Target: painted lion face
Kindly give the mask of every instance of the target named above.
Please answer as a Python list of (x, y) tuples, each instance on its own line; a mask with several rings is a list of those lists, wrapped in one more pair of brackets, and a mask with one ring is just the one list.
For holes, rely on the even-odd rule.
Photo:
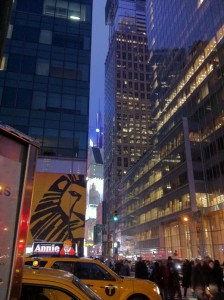
[(77, 239), (77, 232), (80, 228), (84, 228), (85, 216), (83, 213), (83, 204), (85, 207), (85, 183), (84, 176), (72, 175), (69, 174), (60, 176), (49, 188), (47, 193), (44, 194), (43, 197), (39, 202), (31, 218), (30, 229), (33, 239), (40, 239), (48, 241), (62, 241), (68, 239)]

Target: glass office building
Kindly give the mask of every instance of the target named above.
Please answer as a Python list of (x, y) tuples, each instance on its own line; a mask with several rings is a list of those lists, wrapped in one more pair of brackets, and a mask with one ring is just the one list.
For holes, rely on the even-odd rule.
[(16, 0), (13, 4), (10, 23), (2, 61), (0, 68), (0, 120), (22, 132), (37, 139), (40, 143), (40, 155), (44, 156), (82, 159), (87, 160), (88, 139), (90, 72), (91, 33), (92, 25), (92, 0), (41, 0), (37, 1), (23, 0)]
[[(107, 206), (105, 220), (108, 228), (108, 232), (114, 231), (114, 224), (112, 216), (112, 212), (116, 207), (119, 201), (115, 184), (125, 175), (127, 171), (147, 150), (151, 143), (151, 128), (149, 91), (150, 93), (149, 72), (147, 63), (148, 55), (146, 31), (145, 6), (145, 0), (108, 0), (106, 4), (106, 23), (109, 27), (109, 47), (105, 65), (105, 103), (104, 110), (105, 114), (104, 135), (104, 199)], [(110, 239), (108, 236), (108, 244), (111, 244)]]
[(223, 261), (224, 227), (224, 191), (223, 187), (224, 173), (223, 153), (224, 149), (224, 32), (224, 4), (222, 0), (191, 0), (187, 1), (169, 0), (146, 0), (147, 29), (148, 39), (150, 52), (149, 63), (153, 73), (152, 90), (151, 98), (153, 102), (152, 117), (154, 123), (153, 150), (146, 153), (139, 161), (126, 175), (119, 186), (121, 203), (119, 208), (121, 215), (119, 226), (123, 237), (122, 250), (124, 254), (128, 249), (125, 243), (125, 237), (132, 236), (135, 243), (132, 254), (140, 254), (148, 258), (165, 258), (169, 255), (181, 258), (189, 258), (209, 256)]
[[(34, 239), (38, 239), (53, 242), (62, 242), (69, 238), (76, 247), (77, 253), (82, 256), (84, 248), (84, 233), (86, 198), (86, 179), (88, 144), (90, 76), (91, 40), (92, 24), (92, 0), (15, 0), (12, 7), (11, 16), (0, 68), (0, 121), (37, 140), (40, 144), (32, 193), (32, 201), (30, 225), (28, 236), (28, 244), (32, 244)], [(51, 201), (45, 196), (51, 194)]]

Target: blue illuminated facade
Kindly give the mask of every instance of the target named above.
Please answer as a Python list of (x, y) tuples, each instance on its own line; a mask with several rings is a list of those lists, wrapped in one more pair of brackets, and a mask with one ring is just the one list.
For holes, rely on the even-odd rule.
[(89, 105), (90, 75), (91, 34), (92, 26), (92, 0), (40, 0), (36, 1), (24, 0), (16, 0), (13, 5), (12, 14), (0, 69), (0, 120), (22, 132), (37, 139), (41, 146), (39, 155), (45, 156), (83, 159), (87, 158), (88, 139)]

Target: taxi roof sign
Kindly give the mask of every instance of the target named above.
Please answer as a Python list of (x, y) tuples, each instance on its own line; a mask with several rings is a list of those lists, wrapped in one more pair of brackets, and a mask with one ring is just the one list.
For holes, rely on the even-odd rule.
[(32, 246), (32, 251), (31, 251), (33, 255), (49, 255), (56, 254), (58, 255), (63, 247), (63, 243), (61, 242), (34, 242)]

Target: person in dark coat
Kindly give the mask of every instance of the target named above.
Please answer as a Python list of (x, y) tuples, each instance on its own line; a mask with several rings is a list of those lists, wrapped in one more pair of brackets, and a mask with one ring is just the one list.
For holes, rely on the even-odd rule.
[(216, 283), (218, 287), (218, 291), (221, 292), (221, 290), (222, 290), (224, 286), (223, 275), (223, 270), (222, 268), (219, 260), (214, 260), (214, 270), (216, 278)]
[(208, 280), (207, 281), (207, 285), (212, 294), (216, 294), (214, 293), (218, 292), (217, 276), (216, 271), (214, 268), (214, 262), (213, 260), (209, 260), (208, 265), (208, 271), (207, 276)]
[(179, 300), (182, 300), (182, 297), (180, 285), (180, 278), (178, 272), (175, 267), (175, 265), (171, 257), (168, 257), (167, 267), (168, 269), (168, 290), (169, 300), (174, 300), (176, 292), (178, 295)]
[(120, 275), (123, 276), (130, 276), (131, 274), (128, 260), (124, 260), (120, 270)]
[(154, 262), (152, 271), (149, 279), (158, 285), (158, 286), (160, 290), (162, 296), (162, 291), (164, 287), (163, 282), (163, 272), (162, 267), (161, 267), (159, 262), (157, 261), (155, 262)]
[(135, 278), (149, 279), (148, 278), (148, 271), (147, 267), (145, 263), (140, 256), (139, 258), (138, 256), (138, 260), (135, 265)]
[(209, 270), (208, 269), (208, 265), (204, 262), (198, 259), (196, 259), (192, 268), (191, 277), (191, 287), (194, 294), (196, 294), (199, 300), (203, 300), (204, 298), (205, 293), (205, 289), (208, 284), (208, 274)]
[(184, 297), (188, 296), (187, 295), (187, 289), (190, 287), (191, 283), (191, 277), (192, 263), (187, 259), (186, 258), (182, 266), (182, 273), (183, 277), (182, 278), (182, 285), (184, 293)]

